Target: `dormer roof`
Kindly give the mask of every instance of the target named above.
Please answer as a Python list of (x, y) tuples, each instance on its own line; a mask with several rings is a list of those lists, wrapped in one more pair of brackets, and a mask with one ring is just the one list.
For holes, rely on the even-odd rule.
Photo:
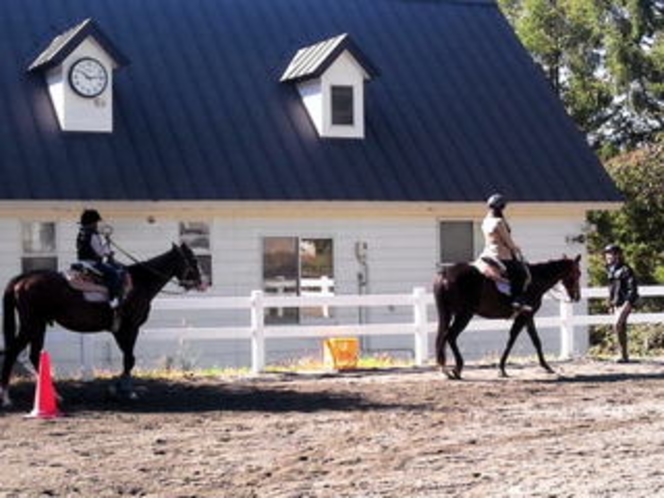
[(99, 26), (92, 19), (88, 18), (75, 26), (58, 35), (52, 40), (45, 50), (41, 52), (33, 62), (29, 66), (28, 71), (34, 71), (39, 69), (44, 70), (58, 65), (89, 36), (93, 37), (109, 55), (113, 60), (118, 68), (129, 64), (129, 60), (103, 32)]
[(362, 67), (368, 79), (378, 76), (378, 71), (374, 65), (352, 40), (348, 33), (343, 34), (330, 38), (298, 50), (281, 77), (280, 82), (296, 82), (319, 77), (344, 51), (348, 51)]

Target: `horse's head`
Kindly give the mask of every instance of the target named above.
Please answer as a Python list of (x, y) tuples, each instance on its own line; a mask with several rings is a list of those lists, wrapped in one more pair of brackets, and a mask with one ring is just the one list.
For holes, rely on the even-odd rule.
[(578, 302), (581, 296), (580, 285), (580, 280), (581, 274), (580, 263), (581, 255), (579, 255), (575, 258), (569, 260), (566, 256), (564, 261), (569, 262), (568, 268), (561, 279), (561, 282), (565, 289), (570, 299), (574, 302)]
[(187, 290), (195, 288), (199, 290), (204, 290), (206, 286), (203, 277), (201, 269), (198, 261), (190, 247), (183, 242), (180, 246), (173, 244), (173, 250), (178, 256), (179, 260), (175, 275), (180, 286)]

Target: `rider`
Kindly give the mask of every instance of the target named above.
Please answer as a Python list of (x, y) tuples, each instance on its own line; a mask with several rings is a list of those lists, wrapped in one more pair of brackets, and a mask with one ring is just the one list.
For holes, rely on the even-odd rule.
[(114, 261), (108, 238), (104, 238), (99, 232), (98, 223), (103, 219), (96, 209), (85, 209), (81, 215), (80, 220), (80, 227), (76, 242), (78, 260), (89, 264), (101, 273), (109, 289), (110, 304), (112, 308), (118, 308), (121, 303), (123, 279), (121, 267)]
[(512, 306), (517, 312), (530, 312), (533, 308), (524, 302), (524, 289), (528, 276), (520, 249), (512, 239), (510, 227), (505, 218), (503, 212), (507, 205), (507, 201), (503, 195), (497, 193), (488, 197), (487, 204), (489, 210), (482, 223), (482, 231), (484, 236), (485, 246), (480, 256), (482, 260), (495, 266), (499, 266), (501, 271), (505, 271), (510, 282)]
[(615, 316), (615, 321), (613, 327), (618, 339), (621, 352), (620, 362), (629, 362), (627, 339), (627, 319), (639, 297), (637, 283), (632, 268), (624, 261), (622, 248), (616, 244), (609, 244), (603, 250), (606, 266), (609, 288), (609, 304)]

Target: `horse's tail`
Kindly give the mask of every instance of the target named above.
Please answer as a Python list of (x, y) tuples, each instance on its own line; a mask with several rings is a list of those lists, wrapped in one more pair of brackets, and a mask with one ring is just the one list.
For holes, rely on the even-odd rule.
[(16, 332), (16, 316), (15, 318), (16, 301), (14, 287), (19, 278), (19, 277), (12, 279), (6, 287), (3, 297), (3, 325), (4, 347), (6, 351), (12, 344), (14, 344)]

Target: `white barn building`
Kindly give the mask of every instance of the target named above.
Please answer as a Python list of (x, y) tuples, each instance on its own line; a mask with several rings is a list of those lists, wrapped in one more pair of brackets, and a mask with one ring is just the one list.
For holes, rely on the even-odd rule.
[[(408, 2), (393, 0), (275, 0), (163, 0), (158, 11), (150, 1), (116, 0), (112, 2), (68, 1), (66, 9), (44, 12), (40, 1), (28, 0), (6, 4), (0, 23), (0, 58), (4, 61), (0, 84), (0, 229), (0, 281), (32, 268), (66, 268), (73, 260), (78, 217), (83, 208), (94, 207), (114, 226), (114, 241), (140, 260), (167, 250), (172, 241), (190, 241), (210, 277), (213, 295), (244, 296), (253, 291), (299, 293), (308, 279), (328, 278), (337, 294), (406, 293), (418, 286), (429, 286), (438, 264), (471, 259), (481, 248), (478, 226), (484, 212), (484, 199), (499, 191), (511, 201), (508, 210), (515, 236), (532, 262), (583, 252), (586, 210), (615, 207), (621, 200), (618, 191), (492, 0)], [(248, 341), (210, 341), (172, 344), (141, 334), (137, 350), (138, 367), (189, 359), (198, 366), (248, 365)], [(336, 310), (327, 317), (316, 311), (273, 310), (266, 319), (273, 324), (409, 321), (409, 310)], [(249, 318), (242, 313), (163, 313), (153, 316), (147, 327), (241, 323)], [(58, 330), (48, 335), (55, 366), (75, 365), (79, 336)], [(272, 360), (317, 352), (318, 341), (270, 341), (268, 355)], [(413, 338), (394, 336), (363, 339), (365, 350), (410, 354)], [(505, 334), (477, 334), (465, 339), (476, 356), (501, 350)], [(115, 368), (120, 357), (108, 333), (95, 342), (96, 365)], [(558, 349), (556, 335), (544, 336), (548, 351)]]

